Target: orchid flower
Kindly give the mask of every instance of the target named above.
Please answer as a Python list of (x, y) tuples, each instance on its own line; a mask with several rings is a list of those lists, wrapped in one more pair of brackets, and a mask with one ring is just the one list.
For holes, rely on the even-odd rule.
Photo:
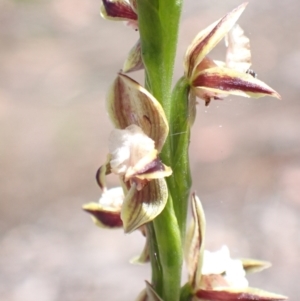
[[(185, 75), (189, 80), (191, 88), (191, 97), (198, 97), (204, 100), (207, 106), (212, 99), (222, 99), (230, 94), (240, 96), (257, 98), (269, 95), (277, 98), (281, 98), (278, 93), (263, 82), (252, 76), (244, 66), (251, 66), (250, 57), (250, 51), (248, 47), (247, 39), (239, 27), (234, 25), (246, 7), (247, 3), (244, 3), (232, 11), (216, 22), (212, 24), (198, 34), (192, 42), (187, 51), (184, 60)], [(222, 64), (207, 57), (208, 53), (225, 37), (227, 37), (228, 45), (226, 64)]]
[(185, 253), (189, 274), (189, 282), (192, 289), (193, 300), (204, 299), (214, 301), (232, 301), (245, 300), (243, 301), (258, 300), (262, 301), (271, 300), (285, 300), (287, 297), (263, 291), (259, 289), (248, 287), (248, 282), (246, 278), (246, 273), (256, 271), (260, 271), (270, 266), (268, 262), (250, 259), (245, 260), (237, 259), (231, 259), (228, 247), (224, 245), (219, 251), (211, 252), (204, 250), (205, 238), (205, 218), (203, 209), (199, 199), (194, 193), (192, 196), (192, 208), (193, 218), (186, 239)]
[[(109, 153), (105, 164), (97, 171), (97, 180), (100, 187), (104, 192), (98, 205), (87, 205), (83, 208), (98, 218), (104, 215), (106, 220), (110, 218), (113, 212), (115, 219), (118, 211), (114, 210), (117, 202), (121, 219), (125, 232), (130, 232), (155, 218), (164, 209), (168, 196), (167, 184), (164, 178), (172, 174), (171, 168), (163, 164), (159, 158), (159, 154), (167, 137), (169, 129), (165, 114), (160, 104), (149, 92), (127, 76), (119, 74), (112, 86), (107, 97), (107, 108), (112, 121), (116, 128), (112, 132), (109, 138)], [(125, 194), (122, 201), (120, 189), (106, 191), (105, 176), (113, 172), (120, 177), (121, 185)], [(99, 224), (106, 224), (100, 220)]]

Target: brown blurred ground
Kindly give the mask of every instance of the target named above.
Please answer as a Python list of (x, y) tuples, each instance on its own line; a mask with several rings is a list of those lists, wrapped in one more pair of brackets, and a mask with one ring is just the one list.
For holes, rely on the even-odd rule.
[[(143, 246), (143, 239), (138, 233), (126, 236), (120, 231), (107, 231), (96, 228), (80, 207), (84, 203), (97, 200), (100, 192), (94, 180), (95, 171), (105, 158), (107, 138), (112, 127), (105, 111), (104, 101), (107, 88), (120, 68), (127, 53), (137, 38), (137, 34), (119, 23), (104, 21), (99, 17), (99, 1), (85, 0), (20, 1), (2, 0), (0, 6), (0, 184), (0, 301), (70, 301), (93, 300), (132, 301), (144, 286), (143, 281), (149, 278), (149, 267), (133, 266), (128, 264), (129, 259), (138, 254)], [(290, 300), (299, 300), (300, 292), (298, 284), (300, 261), (300, 128), (299, 81), (300, 59), (299, 19), (300, 5), (296, 0), (252, 1), (239, 22), (251, 39), (253, 58), (253, 68), (259, 76), (282, 95), (283, 101), (268, 98), (253, 100), (231, 97), (222, 102), (214, 102), (207, 108), (200, 102), (192, 139), (191, 154), (194, 188), (204, 204), (208, 221), (207, 248), (216, 249), (227, 243), (235, 257), (253, 257), (272, 261), (274, 268), (249, 278), (252, 285), (291, 296)], [(218, 18), (241, 2), (234, 0), (185, 0), (176, 73), (176, 78), (180, 77), (184, 50), (198, 31)], [(212, 54), (214, 58), (222, 58), (225, 49), (221, 46)]]

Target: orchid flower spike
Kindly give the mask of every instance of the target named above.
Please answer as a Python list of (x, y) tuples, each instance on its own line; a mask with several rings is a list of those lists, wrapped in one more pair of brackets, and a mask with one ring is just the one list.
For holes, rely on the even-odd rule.
[[(229, 95), (237, 95), (247, 97), (259, 98), (267, 95), (280, 98), (278, 93), (263, 82), (254, 77), (254, 73), (249, 70), (251, 63), (250, 58), (249, 39), (243, 35), (243, 30), (235, 24), (248, 3), (244, 3), (223, 17), (200, 32), (192, 42), (187, 51), (184, 60), (185, 75), (189, 80), (191, 88), (191, 97), (198, 97), (204, 100), (207, 106), (212, 99), (222, 99)], [(225, 36), (227, 43), (227, 55), (225, 63), (214, 61), (207, 57), (209, 53)]]

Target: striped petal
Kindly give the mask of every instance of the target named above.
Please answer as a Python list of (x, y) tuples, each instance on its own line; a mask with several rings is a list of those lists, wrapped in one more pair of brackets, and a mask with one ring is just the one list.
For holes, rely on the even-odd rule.
[(187, 233), (186, 241), (185, 246), (185, 257), (188, 269), (189, 275), (189, 281), (192, 285), (192, 287), (197, 287), (200, 283), (202, 271), (203, 257), (204, 249), (205, 231), (206, 225), (204, 213), (201, 202), (197, 196), (194, 193), (192, 196), (192, 213), (193, 217), (192, 222)]
[(127, 73), (140, 70), (144, 68), (144, 65), (142, 60), (141, 51), (141, 47), (140, 40), (138, 40), (138, 41), (133, 47), (130, 51), (125, 62), (124, 63), (122, 71), (123, 73)]
[(124, 129), (133, 124), (138, 125), (148, 137), (155, 141), (155, 148), (160, 152), (166, 140), (169, 130), (168, 123), (163, 109), (159, 102), (145, 89), (132, 79), (122, 74), (119, 74), (110, 89), (107, 99), (107, 109), (112, 121), (117, 129)]
[(222, 18), (218, 21), (212, 24), (198, 34), (192, 42), (186, 53), (184, 63), (186, 77), (191, 77), (196, 67), (212, 49), (221, 41), (234, 25), (246, 7), (247, 3), (243, 3), (231, 12), (227, 14)]
[(195, 94), (206, 101), (210, 101), (212, 99), (219, 99), (229, 94), (233, 95), (237, 95), (247, 97), (259, 98), (265, 96), (270, 96), (275, 97), (281, 99), (280, 95), (274, 90), (263, 82), (249, 74), (240, 72), (227, 68), (214, 67), (216, 68), (212, 68), (206, 69), (197, 74), (192, 84)]
[(162, 179), (155, 179), (149, 182), (139, 191), (134, 183), (126, 195), (122, 208), (121, 213), (121, 218), (123, 222), (124, 228), (125, 233), (129, 233), (133, 231), (148, 222), (152, 221), (155, 217), (161, 213), (165, 206), (168, 198), (168, 190), (166, 182), (164, 178)]

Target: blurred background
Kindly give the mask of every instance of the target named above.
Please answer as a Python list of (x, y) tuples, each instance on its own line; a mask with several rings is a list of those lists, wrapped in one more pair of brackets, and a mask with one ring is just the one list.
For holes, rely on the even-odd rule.
[[(107, 139), (112, 127), (105, 110), (105, 93), (122, 65), (127, 53), (139, 35), (119, 22), (103, 21), (99, 15), (100, 0), (1, 0), (0, 5), (0, 248), (0, 301), (73, 301), (90, 300), (130, 301), (134, 299), (144, 286), (144, 279), (150, 279), (149, 266), (131, 266), (128, 261), (143, 249), (144, 239), (138, 232), (125, 236), (121, 230), (110, 231), (97, 228), (80, 208), (85, 203), (98, 200), (101, 193), (94, 179), (95, 171), (104, 161), (107, 151)], [(217, 250), (224, 244), (228, 245), (234, 258), (249, 257), (268, 260), (273, 263), (273, 268), (249, 277), (250, 285), (290, 296), (290, 300), (299, 300), (300, 292), (298, 282), (300, 275), (300, 128), (299, 81), (300, 59), (299, 20), (300, 4), (295, 0), (282, 1), (278, 0), (268, 1), (251, 0), (239, 23), (250, 38), (253, 58), (253, 68), (261, 78), (282, 95), (282, 101), (266, 97), (260, 100), (230, 97), (221, 102), (215, 101), (207, 108), (200, 100), (191, 143), (191, 163), (194, 181), (192, 186), (203, 202), (207, 219), (207, 249)], [(181, 28), (175, 79), (182, 75), (182, 59), (186, 48), (198, 31), (216, 20), (242, 2), (235, 0), (185, 0)], [(221, 43), (209, 56), (215, 59), (224, 59), (225, 46)], [(110, 185), (117, 184), (112, 177)], [(140, 78), (141, 74), (136, 73), (134, 78)]]

